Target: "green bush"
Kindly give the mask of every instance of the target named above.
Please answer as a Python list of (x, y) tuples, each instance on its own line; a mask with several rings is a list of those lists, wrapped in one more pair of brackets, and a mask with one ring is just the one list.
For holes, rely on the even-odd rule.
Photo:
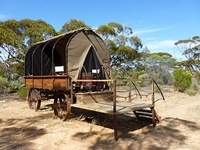
[(0, 77), (0, 92), (1, 94), (6, 93), (7, 93), (9, 83), (8, 85), (8, 83), (7, 79), (1, 76)]
[(183, 92), (188, 89), (189, 89), (192, 83), (192, 76), (189, 72), (185, 71), (181, 68), (178, 68), (173, 71), (174, 81), (174, 87), (179, 91)]
[(23, 87), (19, 88), (19, 89), (17, 93), (19, 97), (19, 98), (24, 99), (26, 99), (27, 95), (27, 91), (28, 91), (26, 87)]
[(138, 71), (133, 71), (131, 74), (131, 78), (134, 79), (138, 79), (139, 77), (140, 76), (146, 73), (144, 71), (136, 72)]
[(152, 79), (151, 78), (149, 74), (143, 74), (139, 76), (138, 79), (141, 80), (140, 85), (142, 87), (146, 87), (150, 85), (151, 83), (152, 82), (146, 80)]
[(1, 77), (0, 75), (0, 86), (8, 86), (8, 83), (7, 78)]
[(200, 72), (195, 72), (194, 76), (196, 80), (197, 84), (200, 84)]
[(195, 96), (197, 93), (197, 91), (189, 89), (185, 91), (188, 95), (193, 96)]
[[(190, 89), (187, 89), (186, 92), (188, 95), (193, 96), (197, 94), (199, 90), (198, 86), (196, 82), (191, 84), (192, 84), (191, 86)], [(193, 81), (194, 82), (194, 81)]]

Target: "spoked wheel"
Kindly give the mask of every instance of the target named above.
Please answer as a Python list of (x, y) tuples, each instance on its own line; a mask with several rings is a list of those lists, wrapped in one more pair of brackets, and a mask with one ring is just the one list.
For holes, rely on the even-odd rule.
[(41, 103), (41, 99), (39, 99), (40, 95), (38, 94), (39, 92), (35, 89), (30, 89), (28, 95), (28, 104), (30, 109), (35, 109), (36, 111), (40, 109)]
[(55, 116), (56, 116), (63, 120), (63, 121), (67, 120), (70, 114), (71, 110), (71, 104), (70, 99), (67, 94), (63, 93), (59, 93), (55, 95), (53, 107)]

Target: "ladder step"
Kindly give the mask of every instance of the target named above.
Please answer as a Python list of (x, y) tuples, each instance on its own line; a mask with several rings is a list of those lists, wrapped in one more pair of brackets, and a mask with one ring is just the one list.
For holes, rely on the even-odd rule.
[[(142, 118), (147, 118), (152, 119), (152, 116), (148, 115), (140, 115), (137, 117)], [(156, 120), (156, 117), (155, 118)]]
[[(139, 120), (148, 121), (152, 121), (153, 120), (152, 116), (152, 112), (151, 108), (149, 109), (143, 109), (135, 111), (133, 111), (135, 115)], [(155, 110), (155, 119), (154, 117), (155, 122), (161, 122), (161, 119), (157, 114)]]
[(152, 113), (150, 112), (136, 111), (138, 112), (134, 112), (138, 115), (143, 115), (152, 116)]
[(142, 110), (137, 110), (136, 112), (140, 111), (141, 112), (147, 112), (151, 113), (152, 111), (149, 109), (140, 109)]

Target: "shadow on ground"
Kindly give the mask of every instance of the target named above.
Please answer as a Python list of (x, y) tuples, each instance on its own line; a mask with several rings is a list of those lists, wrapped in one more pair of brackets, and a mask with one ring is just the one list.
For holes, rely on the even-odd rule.
[[(5, 150), (11, 150), (16, 149), (14, 150), (23, 149), (32, 149), (30, 148), (32, 145), (31, 140), (38, 138), (43, 135), (46, 134), (46, 130), (43, 128), (38, 128), (35, 124), (44, 118), (44, 113), (43, 115), (34, 117), (30, 117), (21, 119), (15, 119), (1, 120), (0, 118), (0, 125), (2, 125), (6, 127), (4, 128), (0, 128), (0, 149)], [(52, 115), (45, 114), (45, 117), (51, 117)]]
[[(162, 123), (160, 123), (154, 128), (150, 122), (137, 121), (133, 114), (133, 117), (127, 116), (119, 116), (118, 118), (117, 127), (118, 125), (119, 140), (117, 141), (114, 140), (114, 133), (96, 133), (91, 129), (90, 133), (86, 132), (78, 132), (73, 136), (77, 139), (81, 139), (84, 143), (83, 139), (92, 138), (90, 137), (95, 136), (96, 142), (89, 149), (93, 150), (94, 149), (111, 149), (116, 150), (121, 149), (134, 150), (153, 149), (166, 150), (170, 148), (174, 144), (179, 146), (184, 144), (187, 138), (185, 134), (181, 131), (180, 126), (182, 126), (190, 131), (195, 131), (200, 130), (200, 127), (194, 122), (186, 120), (175, 118), (165, 118)], [(84, 116), (82, 119), (83, 121), (90, 122), (93, 124), (102, 126), (107, 128), (114, 129), (113, 119), (112, 116), (107, 115), (88, 111), (81, 110), (78, 114), (76, 109), (75, 112), (74, 117), (78, 117), (75, 115)], [(126, 143), (126, 145), (123, 144)]]
[[(71, 137), (82, 142), (86, 141), (90, 138), (94, 138), (95, 140), (92, 145), (88, 148), (89, 150), (98, 149), (108, 149), (119, 150), (123, 149), (130, 150), (141, 150), (145, 149), (162, 150), (167, 150), (174, 146), (174, 143), (177, 147), (186, 144), (187, 137), (187, 133), (183, 132), (182, 127), (186, 131), (195, 132), (200, 130), (200, 126), (193, 122), (186, 120), (175, 118), (164, 118), (162, 123), (158, 124), (155, 128), (152, 126), (151, 122), (137, 121), (133, 114), (130, 116), (118, 116), (117, 124), (119, 136), (119, 140), (115, 142), (113, 132), (107, 132), (106, 129), (110, 129), (114, 130), (113, 116), (108, 115), (89, 111), (81, 110), (76, 110), (72, 109), (72, 115), (70, 116), (70, 120), (77, 119), (91, 124), (91, 130), (86, 132), (80, 131), (78, 128), (76, 133)], [(45, 114), (40, 114), (39, 116), (29, 117), (21, 119), (9, 119), (5, 120), (0, 118), (0, 149), (12, 150), (13, 149), (19, 150), (24, 149), (31, 149), (32, 145), (32, 140), (39, 138), (45, 134), (47, 134), (47, 130), (44, 128), (38, 128), (37, 125), (41, 120), (45, 119), (52, 118), (52, 110), (48, 111), (44, 107)], [(92, 125), (98, 125), (104, 127), (101, 131), (94, 130), (95, 126)], [(5, 128), (1, 128), (2, 124)], [(47, 106), (48, 109), (51, 106)]]

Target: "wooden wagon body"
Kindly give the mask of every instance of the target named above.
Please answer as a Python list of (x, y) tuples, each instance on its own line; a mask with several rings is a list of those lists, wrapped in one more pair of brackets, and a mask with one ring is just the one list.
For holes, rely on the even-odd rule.
[[(28, 99), (29, 107), (36, 110), (40, 109), (41, 101), (45, 99), (54, 99), (53, 108), (55, 115), (65, 121), (69, 117), (71, 110), (71, 106), (94, 111), (111, 114), (114, 116), (114, 124), (116, 124), (116, 116), (130, 111), (134, 112), (138, 118), (136, 111), (146, 108), (150, 108), (152, 121), (155, 127), (156, 122), (159, 118), (155, 111), (154, 106), (155, 99), (154, 96), (154, 87), (152, 94), (152, 99), (151, 103), (145, 104), (138, 104), (123, 102), (117, 102), (116, 85), (116, 80), (110, 79), (110, 57), (105, 44), (101, 38), (93, 31), (82, 28), (82, 29), (75, 30), (52, 38), (48, 40), (39, 42), (33, 45), (27, 52), (25, 59), (25, 86), (29, 88)], [(115, 135), (115, 139), (117, 139), (117, 129), (114, 127)], [(154, 79), (150, 81), (154, 84)]]

